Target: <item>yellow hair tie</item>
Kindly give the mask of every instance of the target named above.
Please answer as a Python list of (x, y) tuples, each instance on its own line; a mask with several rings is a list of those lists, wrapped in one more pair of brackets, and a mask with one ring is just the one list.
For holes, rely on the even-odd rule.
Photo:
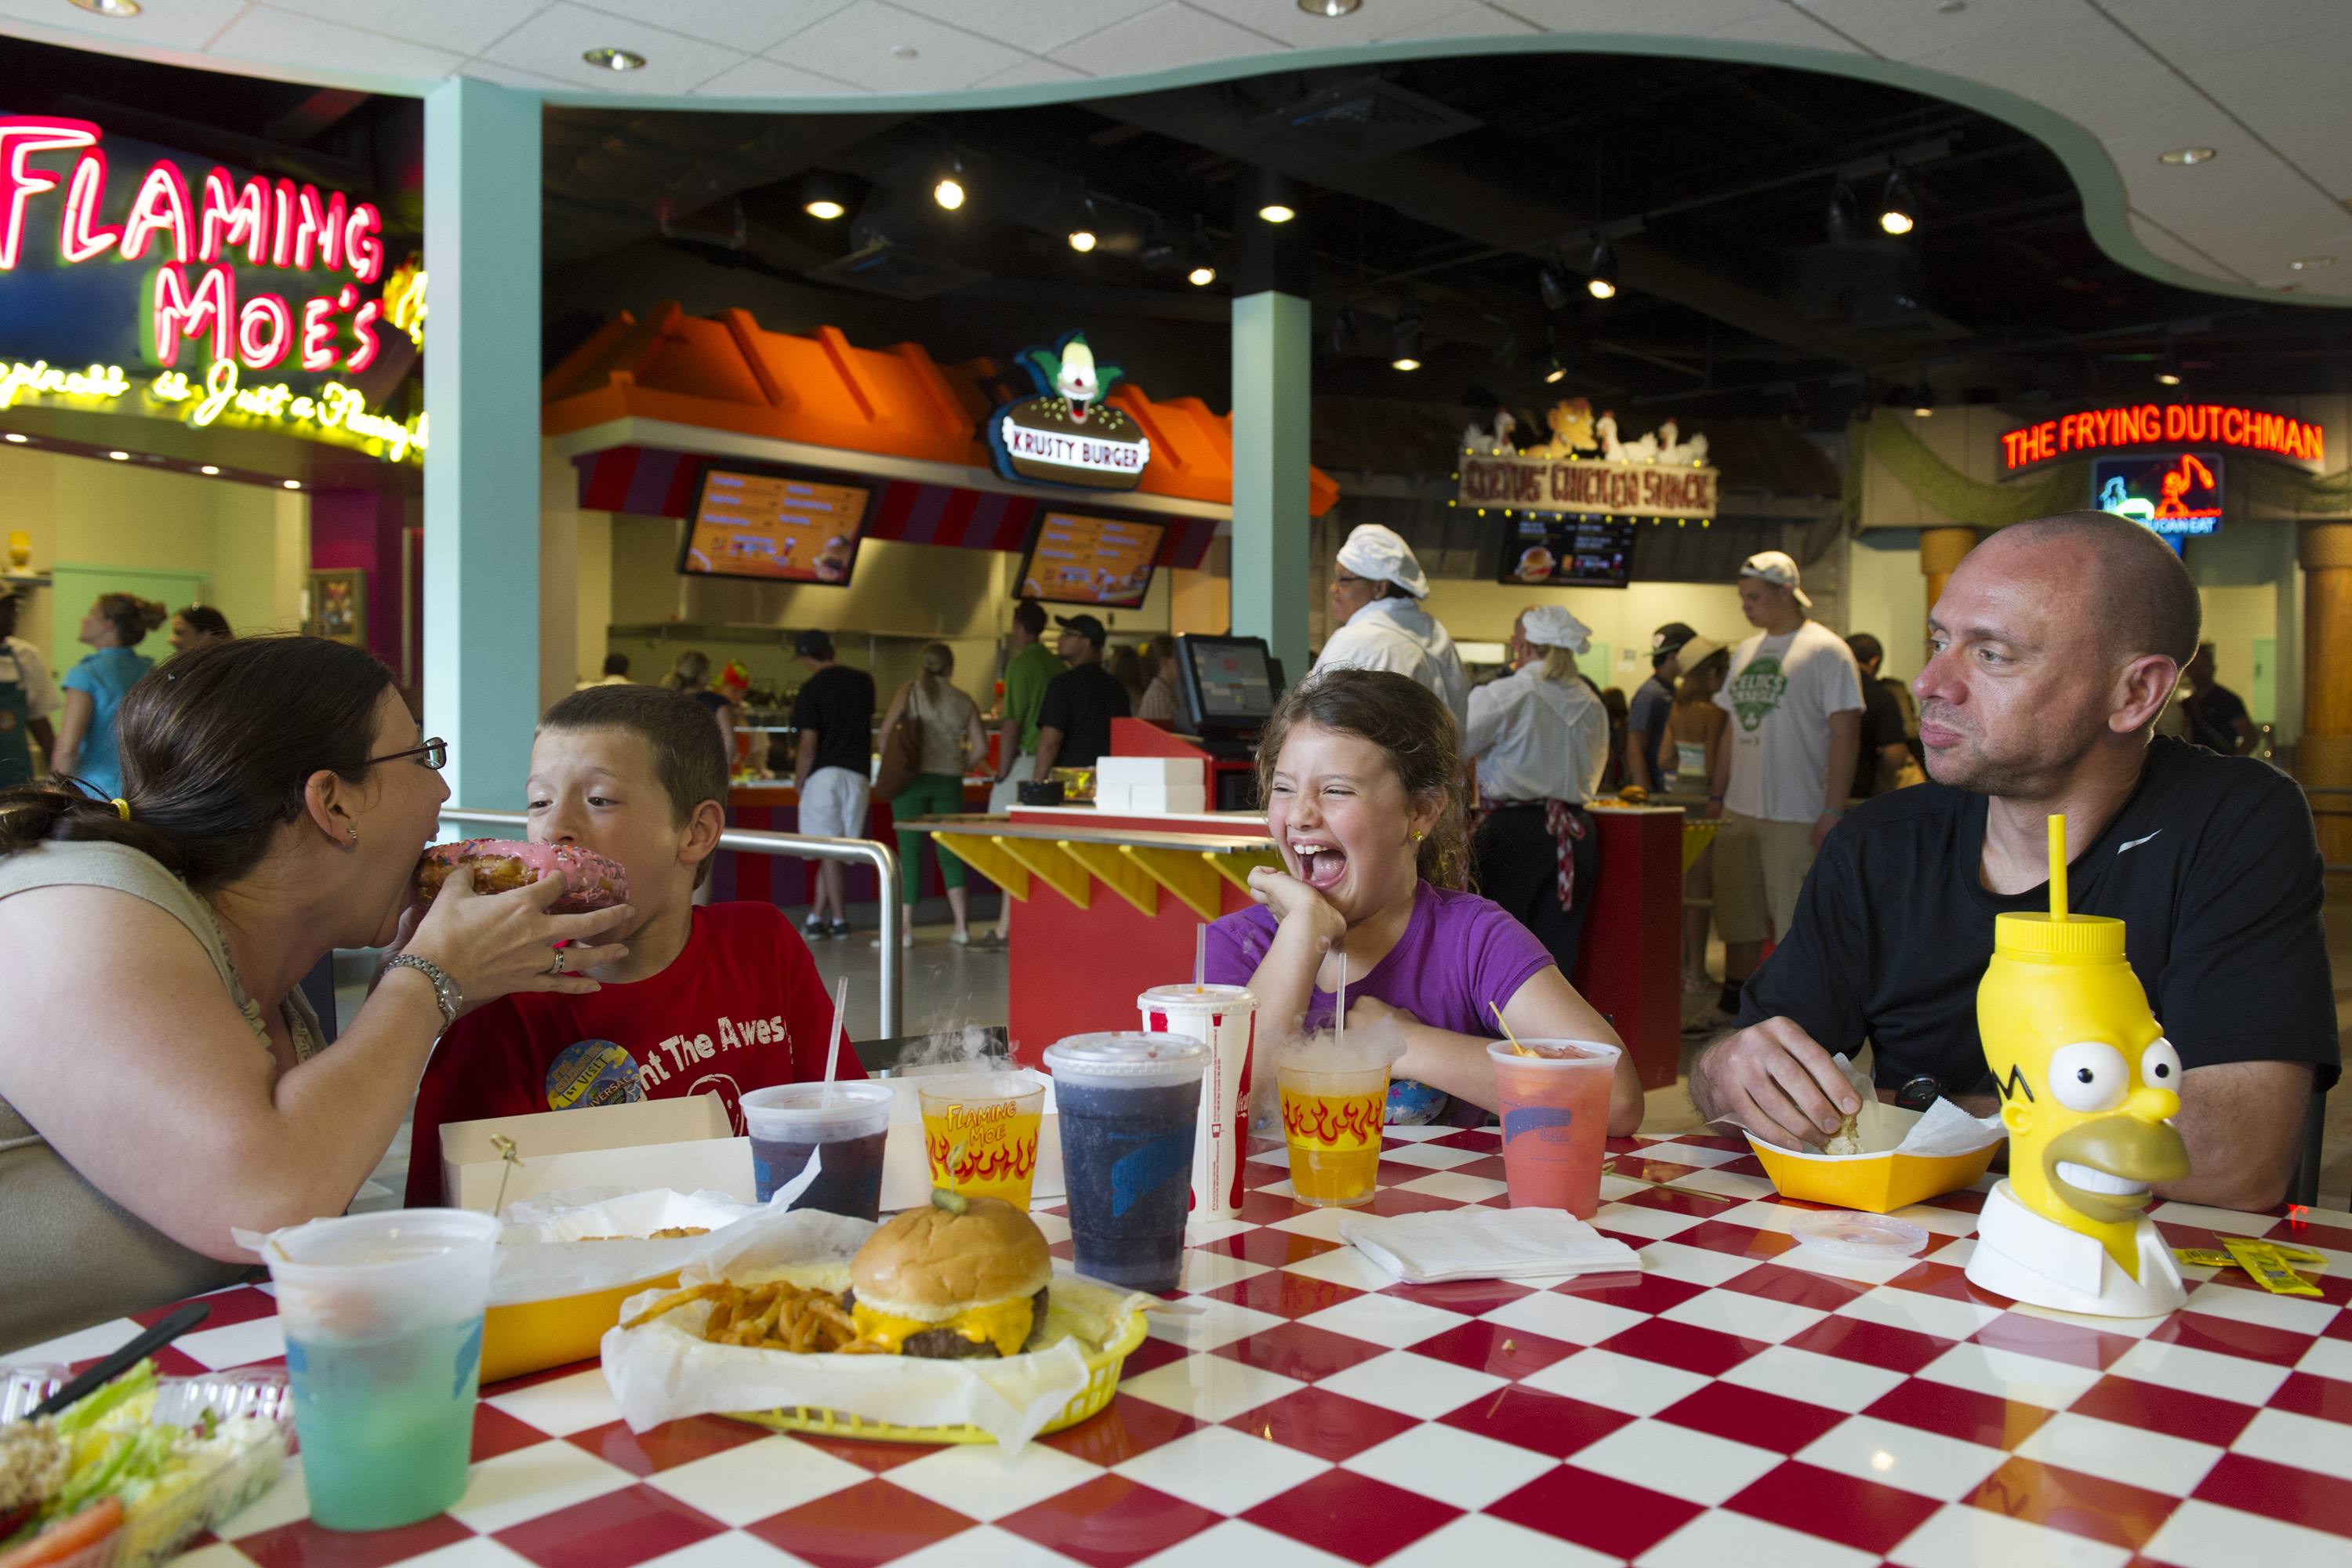
[(131, 811), (128, 801), (120, 797), (115, 797), (110, 802), (121, 819), (126, 822), (131, 820)]

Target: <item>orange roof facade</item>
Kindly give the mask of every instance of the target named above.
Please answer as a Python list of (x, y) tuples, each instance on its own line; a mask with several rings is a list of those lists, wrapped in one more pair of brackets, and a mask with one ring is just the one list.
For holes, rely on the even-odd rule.
[[(994, 402), (982, 384), (1003, 370), (989, 358), (940, 365), (919, 345), (907, 342), (885, 350), (858, 349), (834, 327), (820, 327), (810, 336), (768, 331), (740, 308), (713, 319), (687, 316), (676, 301), (664, 301), (642, 321), (625, 310), (597, 331), (542, 381), (542, 432), (556, 437), (625, 417), (653, 419), (844, 450), (993, 468), (982, 425)], [(1152, 445), (1139, 492), (1222, 504), (1232, 500), (1231, 417), (1215, 416), (1197, 397), (1154, 402), (1130, 383), (1120, 383), (1105, 400), (1135, 418)], [(1337, 501), (1338, 486), (1320, 471), (1310, 469), (1310, 513), (1320, 517)]]

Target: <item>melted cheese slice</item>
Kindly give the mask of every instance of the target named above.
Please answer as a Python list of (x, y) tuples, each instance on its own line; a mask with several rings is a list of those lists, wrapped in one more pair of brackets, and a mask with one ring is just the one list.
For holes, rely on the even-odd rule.
[(947, 1329), (976, 1343), (992, 1343), (1003, 1357), (1016, 1355), (1033, 1330), (1034, 1311), (1029, 1299), (1022, 1298), (966, 1310), (943, 1322), (930, 1322), (883, 1313), (858, 1300), (852, 1314), (862, 1340), (884, 1347), (892, 1353), (901, 1353), (907, 1338), (934, 1329)]

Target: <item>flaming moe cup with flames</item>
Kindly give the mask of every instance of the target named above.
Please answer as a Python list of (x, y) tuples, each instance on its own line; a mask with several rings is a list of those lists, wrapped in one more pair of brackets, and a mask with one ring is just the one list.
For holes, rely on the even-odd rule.
[(2002, 1117), (2010, 1135), (2009, 1176), (1988, 1195), (1967, 1278), (2011, 1299), (2055, 1310), (2116, 1317), (2152, 1317), (2182, 1306), (2186, 1294), (2169, 1248), (2145, 1211), (2156, 1183), (2180, 1180), (2191, 1171), (2185, 1146), (2171, 1120), (2179, 1110), (2180, 1060), (2148, 1010), (2143, 986), (2126, 960), (2123, 921), (2068, 913), (2063, 817), (2050, 816), (2051, 912), (1997, 916), (1995, 953), (1979, 989), (1978, 1010), (1983, 1050), (2002, 1095)]

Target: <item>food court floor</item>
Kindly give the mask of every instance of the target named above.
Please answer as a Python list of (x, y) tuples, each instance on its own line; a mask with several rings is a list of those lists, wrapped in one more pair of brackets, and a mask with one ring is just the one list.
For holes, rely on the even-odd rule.
[[(903, 1027), (909, 1034), (1002, 1024), (1009, 1015), (1006, 955), (952, 945), (946, 903), (934, 900), (917, 907), (916, 946), (904, 953)], [(851, 910), (857, 930), (852, 937), (813, 942), (813, 953), (828, 988), (849, 977), (848, 1027), (853, 1040), (878, 1037), (878, 961), (872, 928), (875, 911), (867, 906)], [(2330, 1096), (2320, 1187), (2321, 1204), (2338, 1208), (2352, 1206), (2352, 1089)], [(2338, 1029), (2352, 1036), (2352, 876), (2332, 877), (2326, 915), (2336, 987)], [(1651, 1091), (1643, 1131), (1656, 1135), (1695, 1130), (1699, 1124), (1682, 1079), (1675, 1086)], [(352, 954), (338, 968), (338, 1012), (347, 1023), (362, 999), (373, 955)], [(405, 1126), (373, 1179), (394, 1195), (405, 1181), (408, 1137)], [(975, 900), (971, 926), (976, 936), (994, 919), (993, 900)], [(1715, 1016), (1707, 998), (1686, 999), (1686, 1026)], [(1711, 1036), (1696, 1030), (1685, 1035), (1685, 1060)], [(1720, 944), (1711, 953), (1711, 971), (1720, 975)], [(2352, 1037), (2344, 1037), (2347, 1055), (2352, 1058)], [(806, 911), (792, 910), (796, 926)], [(363, 1194), (362, 1204), (384, 1201)]]

